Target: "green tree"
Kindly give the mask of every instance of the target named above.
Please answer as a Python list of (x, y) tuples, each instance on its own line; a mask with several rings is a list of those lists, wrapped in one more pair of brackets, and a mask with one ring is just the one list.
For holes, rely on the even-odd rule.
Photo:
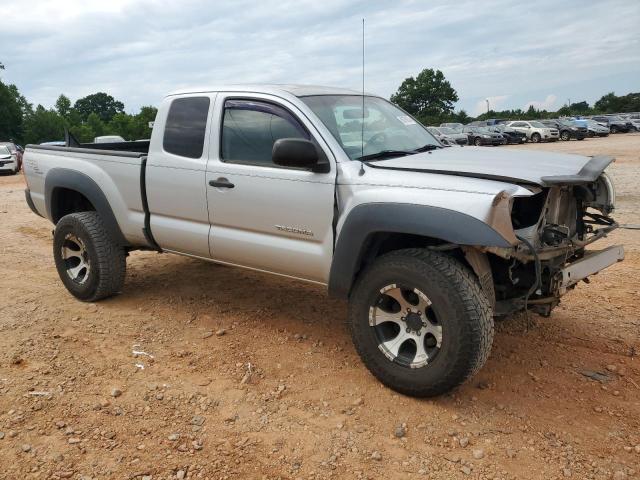
[(23, 142), (23, 121), (25, 109), (28, 105), (25, 98), (20, 95), (16, 85), (8, 85), (0, 81), (0, 140), (6, 140), (11, 139), (19, 142)]
[(87, 121), (90, 114), (95, 113), (104, 122), (108, 122), (118, 113), (124, 113), (124, 104), (106, 93), (102, 92), (98, 92), (79, 99), (75, 103), (73, 109), (80, 114), (83, 121)]
[(125, 113), (119, 113), (114, 116), (106, 127), (106, 131), (110, 134), (114, 134), (122, 136), (126, 140), (131, 140), (136, 135), (133, 131), (133, 117)]
[(391, 95), (391, 101), (419, 119), (424, 124), (437, 123), (451, 115), (455, 104), (458, 100), (458, 96), (455, 90), (440, 70), (425, 69), (420, 72), (416, 78), (412, 77), (406, 78), (402, 83), (395, 94)]
[(588, 114), (590, 110), (590, 107), (587, 101), (580, 101), (582, 102), (578, 102), (572, 103), (569, 107), (570, 111), (573, 113), (578, 114)]
[(101, 136), (105, 134), (106, 127), (101, 118), (97, 113), (93, 112), (88, 117), (86, 121), (86, 125), (91, 128), (94, 133), (94, 137), (97, 136)]
[(614, 113), (620, 110), (619, 108), (620, 104), (619, 99), (614, 93), (615, 92), (610, 92), (599, 99), (594, 105), (594, 109), (601, 113)]
[(47, 110), (42, 105), (38, 105), (34, 112), (25, 118), (25, 139), (26, 143), (39, 143), (47, 141), (63, 140), (64, 136), (64, 119), (54, 110)]
[(70, 99), (63, 94), (61, 94), (56, 101), (55, 106), (57, 113), (63, 117), (68, 117), (71, 111), (71, 103)]

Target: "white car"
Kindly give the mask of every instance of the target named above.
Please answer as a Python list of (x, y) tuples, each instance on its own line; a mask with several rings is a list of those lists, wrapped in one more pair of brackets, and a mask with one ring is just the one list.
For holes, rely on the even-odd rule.
[(107, 136), (103, 136), (95, 137), (93, 143), (114, 143), (125, 142), (125, 140), (123, 137), (116, 135), (109, 135)]
[(12, 154), (9, 148), (4, 145), (0, 145), (0, 172), (10, 172), (15, 175), (18, 171), (18, 162), (16, 156)]
[(517, 131), (525, 133), (528, 140), (534, 143), (538, 143), (542, 141), (556, 141), (560, 138), (558, 128), (551, 128), (546, 126), (540, 122), (536, 121), (511, 121), (505, 125)]

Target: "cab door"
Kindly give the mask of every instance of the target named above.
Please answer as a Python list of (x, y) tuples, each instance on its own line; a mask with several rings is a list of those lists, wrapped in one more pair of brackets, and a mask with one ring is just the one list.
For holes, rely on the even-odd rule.
[[(333, 228), (336, 167), (332, 153), (313, 125), (295, 105), (281, 98), (260, 94), (240, 96), (236, 93), (219, 93), (216, 101), (215, 120), (219, 128), (211, 137), (206, 175), (210, 224), (209, 246), (211, 258), (219, 261), (323, 283), (327, 283), (333, 248)], [(329, 159), (330, 171), (326, 173), (316, 173), (308, 169), (282, 167), (274, 164), (271, 157), (273, 145), (279, 138), (306, 138), (316, 143)]]
[(209, 248), (208, 239), (210, 226), (207, 206), (206, 167), (209, 147), (208, 134), (216, 94), (206, 94), (188, 94), (166, 100), (158, 113), (155, 124), (146, 167), (146, 188), (148, 204), (150, 212), (150, 228), (156, 242), (165, 250), (205, 257), (209, 257)]

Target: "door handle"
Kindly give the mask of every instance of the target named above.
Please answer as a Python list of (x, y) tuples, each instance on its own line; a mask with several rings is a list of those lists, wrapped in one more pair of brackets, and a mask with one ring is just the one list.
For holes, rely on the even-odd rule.
[(219, 178), (216, 180), (210, 180), (209, 183), (210, 186), (218, 188), (233, 188), (236, 186), (235, 185), (224, 178)]

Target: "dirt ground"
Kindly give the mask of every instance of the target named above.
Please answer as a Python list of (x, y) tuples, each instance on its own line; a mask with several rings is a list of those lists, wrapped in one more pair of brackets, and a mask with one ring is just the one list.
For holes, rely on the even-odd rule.
[[(498, 324), (492, 355), (483, 370), (465, 385), (443, 398), (421, 400), (403, 397), (380, 385), (359, 362), (345, 327), (346, 305), (327, 298), (322, 288), (285, 279), (165, 254), (135, 252), (129, 257), (126, 285), (123, 294), (95, 305), (78, 302), (68, 294), (57, 277), (51, 254), (51, 224), (30, 212), (24, 200), (22, 177), (0, 177), (0, 479), (215, 479), (222, 478), (555, 479), (640, 479), (640, 340), (639, 297), (640, 231), (619, 230), (601, 243), (624, 242), (628, 258), (570, 293), (549, 319), (531, 314), (529, 329), (522, 315)], [(618, 221), (640, 225), (640, 134), (625, 134), (602, 139), (510, 147), (617, 156), (618, 162), (610, 169), (618, 187)]]

